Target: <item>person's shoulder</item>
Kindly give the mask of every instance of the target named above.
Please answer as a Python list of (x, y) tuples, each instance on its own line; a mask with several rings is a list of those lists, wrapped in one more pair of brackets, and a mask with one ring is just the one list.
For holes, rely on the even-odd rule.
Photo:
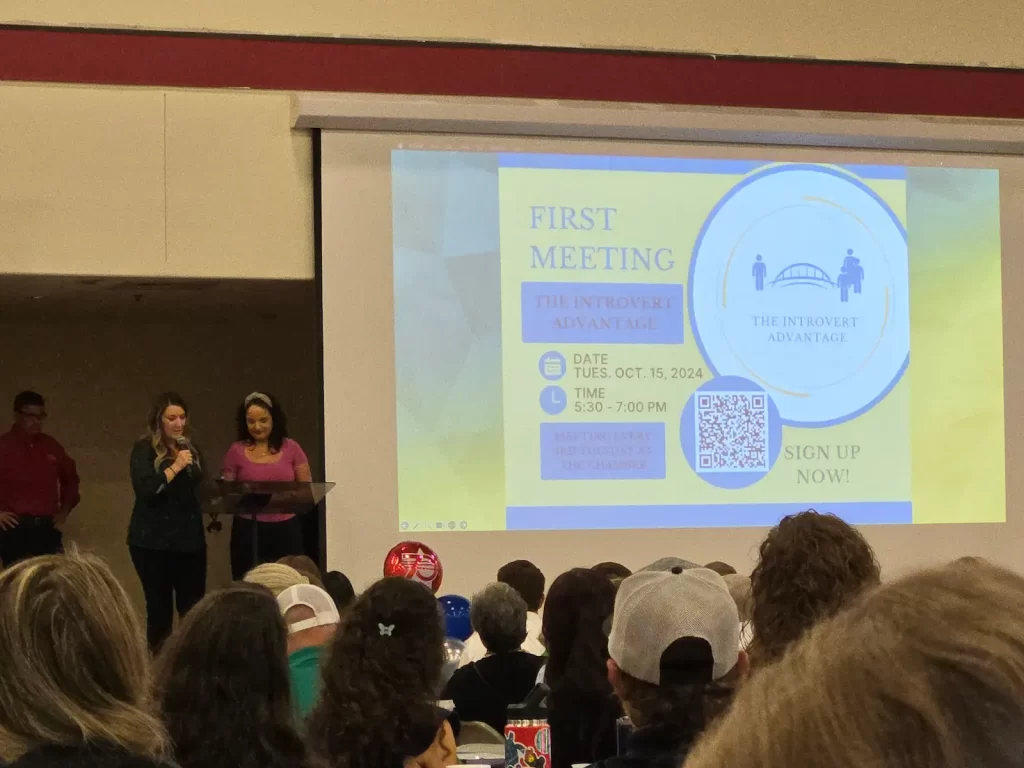
[(285, 438), (282, 442), (282, 452), (285, 452), (289, 454), (297, 454), (306, 455), (300, 444), (295, 440), (291, 438)]
[(244, 458), (245, 454), (246, 446), (245, 442), (241, 441), (236, 441), (230, 444), (230, 445), (225, 453), (225, 460), (232, 459), (237, 459)]
[(38, 438), (45, 447), (62, 451), (64, 451), (63, 446), (57, 438), (47, 433), (41, 433)]
[(157, 455), (157, 451), (153, 445), (153, 441), (147, 437), (140, 437), (132, 443), (131, 450), (132, 454), (150, 454)]
[(468, 665), (457, 669), (454, 673), (446, 686), (446, 690), (451, 691), (456, 691), (464, 688), (468, 682), (476, 678), (477, 674), (476, 667), (477, 662), (473, 662)]

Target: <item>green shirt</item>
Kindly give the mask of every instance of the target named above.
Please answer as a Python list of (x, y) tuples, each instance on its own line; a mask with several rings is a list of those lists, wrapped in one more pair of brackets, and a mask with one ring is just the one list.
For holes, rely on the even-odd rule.
[(288, 658), (291, 686), (293, 708), (297, 722), (301, 723), (312, 710), (319, 692), (321, 676), (320, 662), (323, 646), (312, 646), (293, 652)]

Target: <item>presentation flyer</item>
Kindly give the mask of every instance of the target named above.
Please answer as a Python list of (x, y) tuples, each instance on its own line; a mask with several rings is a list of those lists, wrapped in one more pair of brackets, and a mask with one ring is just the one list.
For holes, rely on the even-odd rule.
[(999, 521), (1005, 519), (998, 173), (990, 170), (767, 162), (731, 159), (395, 151), (392, 157), (400, 523), (403, 530), (520, 530), (770, 526), (785, 514), (812, 507), (860, 524)]

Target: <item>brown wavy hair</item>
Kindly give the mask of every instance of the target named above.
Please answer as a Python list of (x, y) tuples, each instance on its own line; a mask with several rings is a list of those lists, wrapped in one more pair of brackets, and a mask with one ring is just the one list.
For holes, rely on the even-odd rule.
[(948, 766), (979, 768), (1020, 768), (1024, 763), (1020, 739), (1024, 726), (1024, 577), (986, 562), (962, 562), (918, 572), (876, 589), (838, 616), (817, 626), (778, 663), (758, 672), (740, 689), (729, 713), (698, 746), (685, 765), (689, 768), (792, 768), (798, 766), (921, 768)]
[(866, 588), (876, 586), (880, 581), (880, 568), (872, 548), (857, 530), (836, 516), (809, 510), (782, 519), (769, 533), (760, 546), (758, 563), (751, 576), (752, 616), (754, 639), (750, 651), (752, 663), (757, 666), (778, 660), (788, 647), (817, 623), (836, 614)]
[(373, 584), (354, 602), (336, 632), (323, 667), (323, 683), (318, 701), (307, 722), (308, 743), (315, 756), (315, 765), (336, 768), (377, 768), (402, 765), (405, 759), (419, 755), (433, 743), (445, 719), (436, 706), (444, 655), (444, 626), (437, 600), (423, 584), (399, 578), (386, 578)]
[(183, 768), (230, 765), (236, 768), (293, 768), (304, 763), (305, 749), (293, 719), (287, 652), (287, 631), (276, 600), (267, 588), (245, 583), (237, 583), (206, 595), (186, 616), (169, 639), (157, 661), (155, 697), (175, 746), (175, 760)]

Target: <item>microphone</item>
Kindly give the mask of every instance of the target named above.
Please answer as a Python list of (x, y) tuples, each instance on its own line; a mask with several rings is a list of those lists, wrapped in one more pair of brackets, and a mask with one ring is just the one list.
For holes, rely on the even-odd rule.
[[(176, 440), (176, 444), (179, 451), (192, 451), (191, 446), (188, 440), (183, 436), (179, 436)], [(192, 477), (193, 471), (193, 466), (189, 465), (186, 470), (188, 475)]]

